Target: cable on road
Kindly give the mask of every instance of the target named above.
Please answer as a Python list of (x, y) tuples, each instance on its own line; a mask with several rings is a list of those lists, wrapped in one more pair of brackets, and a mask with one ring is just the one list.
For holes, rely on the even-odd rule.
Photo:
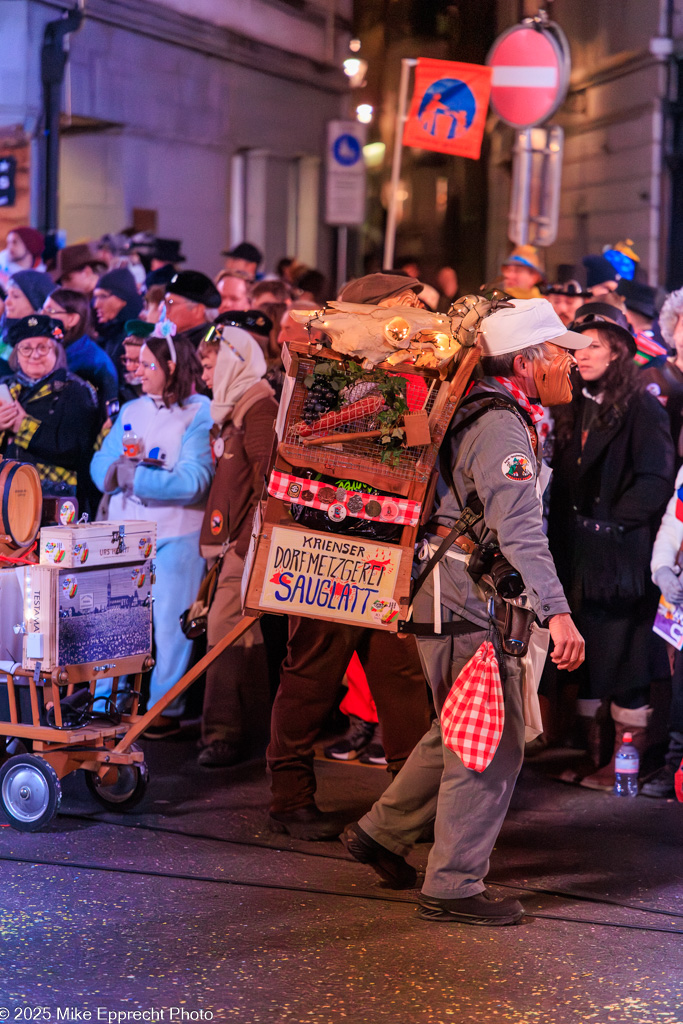
[[(183, 838), (198, 839), (243, 847), (263, 849), (308, 857), (315, 857), (326, 860), (335, 860), (347, 863), (353, 862), (350, 858), (333, 856), (329, 854), (272, 845), (271, 843), (236, 839), (151, 825), (121, 821), (111, 821), (97, 816), (70, 812), (60, 813), (60, 817), (89, 821), (93, 820), (116, 827), (173, 835)], [(511, 889), (517, 891), (568, 899), (596, 904), (602, 904), (647, 914), (659, 915), (669, 918), (683, 918), (683, 912), (671, 911), (648, 907), (644, 907), (612, 898), (593, 894), (547, 887), (534, 887), (523, 883), (498, 881), (494, 878), (489, 878), (489, 883), (498, 887)]]
[[(297, 893), (310, 896), (331, 896), (357, 900), (409, 904), (414, 905), (416, 901), (407, 897), (377, 893), (353, 893), (343, 890), (301, 886), (232, 878), (223, 878), (195, 873), (175, 872), (124, 866), (103, 865), (85, 861), (57, 860), (46, 858), (24, 858), (0, 854), (0, 862), (37, 865), (62, 869), (83, 870), (113, 874), (121, 874), (193, 882)], [(603, 927), (677, 935), (683, 935), (683, 929), (667, 929), (646, 925), (624, 924), (540, 913), (529, 913), (526, 917)]]

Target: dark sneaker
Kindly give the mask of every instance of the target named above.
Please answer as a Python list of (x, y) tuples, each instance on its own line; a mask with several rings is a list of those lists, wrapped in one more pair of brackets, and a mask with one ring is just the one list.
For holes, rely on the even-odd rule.
[(496, 900), (485, 891), (474, 896), (460, 899), (440, 899), (420, 894), (418, 915), (425, 920), (488, 926), (501, 926), (515, 924), (524, 916), (524, 910), (520, 902), (511, 896)]
[(368, 722), (358, 718), (353, 718), (349, 729), (342, 739), (324, 748), (324, 756), (329, 759), (342, 760), (354, 760), (363, 752), (373, 738), (376, 728), (376, 723)]
[(218, 768), (230, 766), (237, 764), (240, 759), (239, 751), (235, 744), (225, 741), (215, 741), (203, 747), (198, 756), (197, 761), (199, 766), (209, 768)]
[(360, 763), (379, 766), (387, 766), (387, 760), (383, 746), (379, 743), (371, 742), (359, 756)]
[(414, 868), (401, 856), (391, 851), (373, 839), (357, 824), (353, 824), (346, 829), (341, 837), (341, 842), (352, 856), (361, 863), (369, 865), (392, 889), (407, 889), (416, 887), (417, 874)]
[(640, 790), (641, 794), (648, 797), (661, 799), (672, 798), (675, 796), (675, 775), (677, 769), (675, 765), (666, 763), (660, 769), (648, 778), (641, 786)]
[(269, 816), (269, 830), (275, 833), (288, 835), (296, 839), (311, 841), (318, 841), (331, 840), (338, 838), (343, 827), (337, 816), (320, 811), (314, 803), (288, 812), (271, 812)]

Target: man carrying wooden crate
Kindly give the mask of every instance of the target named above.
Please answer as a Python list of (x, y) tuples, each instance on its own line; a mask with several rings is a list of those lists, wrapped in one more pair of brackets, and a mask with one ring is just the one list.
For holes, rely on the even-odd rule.
[[(414, 597), (414, 620), (420, 654), (440, 717), (455, 680), (454, 694), (471, 678), (481, 646), (494, 639), (504, 685), (495, 740), (486, 739), (492, 717), (471, 703), (452, 718), (436, 719), (391, 785), (363, 818), (347, 830), (342, 840), (351, 854), (397, 888), (413, 888), (417, 873), (405, 858), (427, 823), (435, 817), (435, 837), (419, 902), (421, 918), (484, 925), (510, 925), (523, 917), (523, 907), (515, 898), (490, 899), (483, 880), (522, 764), (525, 736), (522, 659), (509, 654), (521, 637), (501, 634), (489, 613), (494, 600), (496, 621), (506, 606), (500, 599), (511, 570), (525, 587), (516, 607), (528, 607), (553, 640), (552, 660), (560, 669), (575, 670), (584, 660), (584, 643), (574, 624), (543, 533), (541, 495), (546, 483), (535, 425), (545, 407), (571, 400), (571, 357), (566, 350), (586, 347), (585, 336), (569, 333), (545, 299), (518, 300), (486, 317), (481, 327), (484, 375), (458, 409), (444, 444), (438, 503), (426, 541), (435, 556), (443, 537), (452, 539)], [(474, 570), (474, 550), (479, 560), (479, 576)]]

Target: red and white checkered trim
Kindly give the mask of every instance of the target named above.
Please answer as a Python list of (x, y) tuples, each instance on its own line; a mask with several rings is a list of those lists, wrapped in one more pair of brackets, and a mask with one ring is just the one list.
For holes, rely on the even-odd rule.
[(484, 771), (492, 761), (501, 739), (505, 718), (502, 686), (495, 649), (490, 641), (484, 641), (462, 670), (452, 686), (441, 712), (442, 739), (445, 745), (460, 757), (465, 767), (478, 772)]
[[(273, 469), (268, 484), (268, 494), (281, 500), (327, 511), (330, 505), (339, 503), (344, 506), (349, 516), (373, 521), (412, 526), (419, 524), (422, 505), (418, 502), (399, 496), (376, 494), (368, 494), (362, 491), (348, 490), (336, 487), (328, 482), (301, 478)], [(359, 498), (362, 502), (362, 508), (358, 502)]]

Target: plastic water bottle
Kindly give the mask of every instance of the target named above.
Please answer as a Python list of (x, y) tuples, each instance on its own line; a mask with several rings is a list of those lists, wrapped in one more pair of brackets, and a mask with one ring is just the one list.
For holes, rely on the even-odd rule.
[(626, 732), (623, 737), (623, 741), (616, 755), (615, 762), (615, 778), (614, 795), (624, 797), (635, 797), (638, 793), (639, 754), (633, 743), (631, 732)]
[(129, 457), (135, 457), (140, 454), (141, 446), (139, 437), (132, 429), (131, 424), (124, 424), (123, 445), (124, 454)]

